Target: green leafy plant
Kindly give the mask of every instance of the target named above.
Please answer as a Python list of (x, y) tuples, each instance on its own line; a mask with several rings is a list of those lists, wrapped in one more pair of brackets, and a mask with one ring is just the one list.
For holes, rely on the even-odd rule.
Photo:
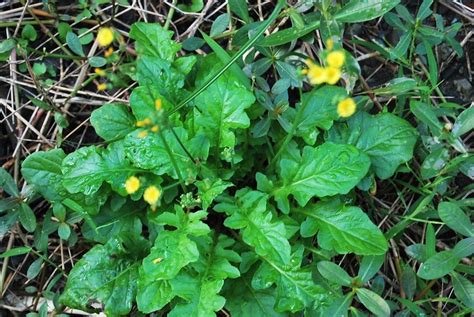
[[(182, 45), (172, 39), (174, 33), (156, 23), (135, 22), (129, 31), (137, 54), (132, 77), (137, 83), (130, 96), (129, 104), (108, 103), (91, 112), (90, 122), (103, 143), (81, 147), (68, 154), (60, 148), (33, 153), (22, 162), (21, 173), (29, 186), (23, 195), (7, 172), (0, 169), (0, 185), (10, 197), (0, 201), (3, 226), (9, 229), (18, 219), (25, 230), (35, 232), (34, 245), (8, 250), (4, 257), (34, 252), (39, 258), (30, 265), (30, 277), (36, 276), (45, 259), (48, 237), (53, 234), (72, 247), (77, 241), (79, 231), (91, 247), (72, 267), (57, 303), (58, 310), (69, 307), (92, 312), (101, 310), (111, 316), (157, 312), (171, 316), (214, 316), (224, 308), (233, 316), (333, 316), (362, 315), (365, 310), (377, 316), (389, 316), (400, 308), (400, 315), (433, 313), (419, 299), (431, 289), (428, 281), (449, 277), (462, 312), (473, 310), (473, 285), (467, 276), (473, 272), (468, 259), (474, 251), (474, 230), (467, 210), (471, 204), (447, 196), (446, 183), (460, 172), (472, 177), (472, 160), (461, 137), (472, 129), (472, 107), (460, 112), (461, 107), (446, 102), (435, 107), (429, 97), (439, 83), (429, 50), (445, 40), (458, 50), (453, 39), (458, 26), (437, 32), (421, 24), (430, 13), (431, 1), (424, 1), (415, 19), (396, 1), (350, 1), (342, 5), (330, 6), (331, 1), (316, 1), (314, 12), (304, 14), (280, 1), (266, 21), (251, 23), (244, 1), (229, 1), (230, 11), (219, 16), (202, 39), (213, 52), (206, 55), (181, 54)], [(406, 78), (402, 67), (399, 77), (374, 90), (354, 96), (353, 89), (361, 71), (357, 61), (342, 45), (344, 25), (376, 19), (395, 7), (403, 22), (393, 12), (384, 15), (387, 22), (405, 32), (400, 43), (386, 55), (408, 68), (414, 54), (426, 55), (429, 64), (425, 77)], [(420, 180), (419, 198), (409, 207), (402, 197), (406, 210), (389, 231), (373, 219), (390, 213), (360, 202), (359, 196), (371, 201), (379, 183), (401, 185), (396, 176), (409, 172)], [(388, 295), (380, 271), (390, 246), (410, 224), (426, 214), (426, 242), (406, 246), (405, 253), (420, 264), (416, 273), (412, 262), (395, 260), (402, 296)], [(326, 48), (318, 52), (318, 62), (293, 52), (292, 45), (319, 27)], [(245, 25), (234, 36), (237, 51), (225, 51), (215, 40), (226, 31), (233, 11)], [(444, 250), (436, 253), (434, 222), (462, 236)], [(75, 55), (85, 57), (82, 39), (71, 30), (65, 33), (65, 42)], [(278, 16), (289, 16), (292, 26), (262, 38), (262, 34)], [(37, 200), (36, 192), (52, 206), (38, 223), (30, 205)], [(396, 96), (395, 108), (387, 102), (381, 110), (372, 109), (374, 96)], [(358, 272), (346, 270), (336, 262), (349, 256), (358, 266)], [(203, 1), (192, 1), (190, 5), (178, 4), (181, 9), (200, 11)], [(35, 29), (25, 28), (21, 34), (24, 41), (35, 40)], [(15, 43), (1, 42), (0, 55), (15, 49)], [(456, 119), (453, 127), (446, 127), (438, 118), (446, 115)], [(419, 176), (413, 170), (411, 160), (422, 157)], [(88, 60), (100, 68), (110, 60)], [(410, 109), (404, 109), (407, 98), (415, 94), (421, 96), (408, 102)], [(413, 114), (409, 122), (402, 114), (409, 111)], [(252, 54), (242, 57), (250, 47), (256, 48)], [(381, 51), (381, 45), (364, 43)], [(43, 66), (35, 63), (37, 76)], [(437, 209), (431, 208), (436, 195)]]

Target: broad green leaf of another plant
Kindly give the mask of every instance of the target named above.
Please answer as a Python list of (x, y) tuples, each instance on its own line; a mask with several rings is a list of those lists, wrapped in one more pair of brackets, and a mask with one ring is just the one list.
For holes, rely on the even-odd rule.
[(135, 121), (127, 106), (119, 104), (106, 104), (91, 113), (90, 121), (96, 132), (102, 138), (107, 141), (116, 140), (122, 138), (135, 129)]
[[(142, 138), (138, 136), (139, 131), (132, 132), (125, 139), (125, 149), (127, 156), (133, 165), (139, 168), (149, 170), (158, 175), (162, 175), (167, 174), (173, 178), (178, 180), (178, 175), (173, 165), (173, 158), (181, 174), (185, 180), (194, 180), (197, 173), (197, 168), (195, 164), (180, 145), (171, 131), (167, 129), (158, 133), (150, 133), (145, 137)], [(186, 130), (182, 128), (174, 128), (174, 131), (186, 148), (191, 149), (191, 140), (188, 139), (188, 135)], [(165, 142), (168, 144), (170, 153), (167, 152), (167, 148)]]
[(438, 212), (441, 219), (446, 225), (455, 231), (467, 237), (474, 237), (474, 228), (472, 223), (470, 219), (462, 210), (459, 206), (454, 203), (448, 202), (441, 202), (438, 207)]
[(303, 149), (303, 154), (298, 160), (286, 158), (282, 158), (279, 163), (279, 172), (281, 181), (277, 182), (272, 192), (281, 210), (287, 213), (289, 210), (288, 196), (292, 194), (300, 206), (305, 206), (312, 197), (318, 197), (333, 196), (339, 194), (347, 194), (366, 175), (370, 165), (369, 157), (351, 145), (337, 144), (327, 142), (315, 148), (307, 146)]
[(343, 7), (335, 14), (335, 18), (338, 22), (347, 23), (354, 23), (366, 21), (374, 19), (381, 16), (399, 4), (400, 0), (352, 0)]
[(93, 146), (81, 148), (67, 156), (64, 160), (62, 166), (63, 176), (63, 185), (70, 193), (82, 193), (85, 195), (90, 195), (96, 193), (99, 189), (104, 181), (108, 182), (114, 190), (125, 195), (124, 183), (129, 176), (140, 170), (133, 167), (126, 157), (123, 141), (119, 141), (111, 144), (103, 152)]
[(374, 116), (364, 112), (360, 112), (348, 119), (347, 124), (341, 124), (329, 131), (329, 140), (333, 142), (351, 144), (369, 156), (374, 170), (377, 176), (382, 179), (386, 179), (392, 176), (395, 172), (399, 165), (408, 161), (412, 158), (414, 148), (418, 135), (415, 129), (406, 121), (390, 113), (382, 113)]
[(181, 46), (171, 39), (173, 35), (172, 31), (165, 30), (162, 26), (157, 23), (150, 23), (138, 22), (133, 24), (130, 30), (130, 37), (135, 40), (135, 46), (138, 56), (145, 56), (158, 57), (164, 60), (171, 61), (175, 60), (176, 53), (180, 50)]
[(451, 277), (452, 275), (452, 280), (454, 292), (459, 300), (463, 302), (466, 306), (470, 308), (474, 308), (474, 284), (466, 278), (457, 273), (452, 272)]
[(255, 252), (259, 255), (270, 259), (276, 263), (284, 264), (289, 264), (291, 248), (286, 236), (285, 225), (279, 220), (273, 219), (272, 213), (267, 206), (268, 195), (257, 191), (251, 191), (247, 189), (241, 189), (236, 194), (236, 199), (223, 202), (215, 206), (214, 210), (221, 212), (225, 212), (228, 216), (223, 224), (232, 229), (241, 229), (243, 239), (245, 243), (255, 248)]
[(390, 308), (386, 301), (377, 294), (367, 289), (363, 288), (359, 288), (356, 293), (359, 300), (364, 306), (376, 316), (385, 317), (390, 317)]
[(293, 312), (301, 310), (312, 305), (317, 305), (326, 300), (327, 292), (313, 282), (311, 268), (309, 267), (301, 267), (301, 263), (303, 256), (303, 248), (299, 248), (293, 254), (289, 265), (283, 265), (276, 263), (269, 259), (263, 258), (264, 262), (256, 271), (252, 281), (252, 288), (259, 290), (269, 288), (272, 284), (276, 284), (276, 296), (275, 311), (280, 312), (288, 311)]
[(361, 255), (379, 255), (384, 254), (387, 250), (387, 243), (382, 232), (368, 217), (360, 208), (353, 206), (345, 206), (337, 199), (331, 200), (310, 205), (300, 210), (307, 218), (302, 225), (302, 236), (311, 236), (318, 232), (318, 242), (321, 247), (328, 250), (333, 250), (341, 254), (352, 252)]
[(117, 238), (113, 238), (104, 245), (97, 245), (89, 251), (75, 264), (68, 277), (66, 287), (60, 299), (61, 303), (67, 306), (85, 310), (91, 310), (89, 303), (96, 301), (101, 302), (104, 306), (106, 315), (125, 315), (130, 312), (136, 293), (136, 281), (138, 277), (138, 271), (139, 263), (136, 258), (126, 250), (121, 241)]
[(197, 131), (202, 131), (210, 141), (211, 145), (219, 148), (226, 147), (234, 147), (236, 143), (234, 130), (239, 129), (248, 128), (250, 124), (250, 120), (244, 110), (248, 108), (254, 103), (255, 99), (252, 93), (243, 86), (234, 75), (226, 73), (217, 80), (194, 100), (197, 107), (194, 110), (194, 124)]

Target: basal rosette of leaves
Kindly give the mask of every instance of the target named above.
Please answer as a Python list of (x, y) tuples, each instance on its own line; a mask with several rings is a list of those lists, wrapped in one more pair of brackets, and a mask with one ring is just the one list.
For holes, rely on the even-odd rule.
[[(338, 115), (337, 104), (350, 95), (344, 88), (326, 84), (305, 87), (300, 100), (268, 122), (265, 134), (254, 133), (267, 108), (260, 96), (266, 94), (241, 81), (234, 68), (228, 69), (189, 103), (177, 110), (176, 106), (202, 85), (226, 63), (217, 54), (181, 56), (180, 44), (173, 41), (171, 33), (157, 24), (135, 23), (130, 32), (138, 54), (136, 78), (139, 85), (132, 91), (129, 104), (106, 104), (92, 112), (91, 122), (97, 134), (105, 140), (105, 145), (83, 147), (67, 155), (60, 149), (32, 154), (22, 164), (23, 177), (53, 206), (53, 210), (64, 223), (81, 223), (82, 235), (94, 245), (72, 268), (60, 300), (65, 306), (92, 311), (91, 303), (99, 303), (108, 316), (127, 315), (135, 308), (144, 313), (162, 311), (171, 316), (213, 316), (224, 307), (234, 316), (288, 316), (298, 312), (310, 315), (326, 315), (347, 301), (315, 272), (332, 269), (330, 265), (316, 263), (340, 254), (353, 253), (367, 259), (382, 259), (388, 247), (384, 234), (371, 219), (371, 214), (355, 204), (355, 192), (369, 190), (374, 178), (387, 179), (412, 158), (417, 132), (407, 121), (388, 112), (373, 115), (363, 110), (364, 98), (356, 98), (357, 112), (348, 118)], [(357, 292), (358, 299), (368, 307), (379, 300), (378, 295), (361, 287)], [(159, 197), (151, 207), (144, 199), (145, 192), (151, 185), (157, 188)], [(130, 193), (124, 184), (132, 175), (138, 179), (139, 188)], [(382, 304), (382, 315), (388, 312)]]

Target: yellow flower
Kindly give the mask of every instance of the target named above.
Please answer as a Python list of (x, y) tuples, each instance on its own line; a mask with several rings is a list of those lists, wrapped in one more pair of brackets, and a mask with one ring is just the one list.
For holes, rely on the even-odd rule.
[(325, 67), (326, 78), (326, 82), (329, 84), (333, 85), (337, 83), (341, 77), (341, 72), (339, 68), (331, 67), (327, 67), (326, 69)]
[(104, 46), (109, 46), (112, 42), (114, 38), (114, 34), (113, 30), (109, 27), (103, 27), (101, 28), (100, 28), (97, 35), (97, 39), (99, 46), (106, 47)]
[(154, 125), (151, 129), (151, 131), (156, 133), (156, 131), (157, 133), (159, 129), (158, 125)]
[(107, 89), (107, 84), (105, 83), (101, 83), (97, 85), (97, 91), (103, 91)]
[(327, 75), (325, 69), (315, 64), (310, 60), (305, 61), (307, 62), (308, 68), (305, 72), (309, 80), (312, 85), (320, 84), (324, 83), (327, 79)]
[(153, 264), (157, 264), (161, 262), (162, 262), (163, 258), (161, 257), (157, 258), (152, 261)]
[(140, 187), (140, 183), (139, 179), (136, 176), (132, 176), (128, 178), (125, 183), (125, 188), (128, 194), (132, 194), (136, 192), (139, 188)]
[(155, 109), (158, 111), (162, 109), (162, 100), (160, 99), (156, 99), (155, 102)]
[(99, 68), (95, 68), (94, 71), (96, 74), (102, 77), (104, 77), (106, 74), (107, 73), (103, 70)]
[(161, 193), (159, 189), (155, 186), (151, 185), (153, 186), (149, 186), (145, 191), (143, 197), (145, 201), (149, 204), (153, 206), (155, 206), (159, 199), (161, 195)]
[(329, 38), (326, 42), (326, 46), (328, 50), (332, 50), (334, 47), (334, 43), (333, 39)]
[(144, 138), (148, 135), (148, 131), (145, 130), (140, 132), (139, 131), (138, 136), (140, 138)]
[(333, 51), (328, 54), (326, 58), (326, 61), (329, 67), (339, 68), (343, 66), (344, 64), (345, 59), (345, 55), (343, 51)]
[(342, 117), (348, 117), (352, 115), (356, 110), (356, 104), (354, 100), (352, 98), (348, 97), (348, 98), (341, 100), (338, 104), (337, 109), (337, 113)]
[(112, 47), (110, 47), (104, 52), (104, 56), (107, 58), (111, 56), (113, 54), (114, 50)]
[(151, 120), (150, 118), (146, 118), (146, 119), (139, 121), (136, 122), (136, 126), (139, 127), (143, 127), (151, 124)]

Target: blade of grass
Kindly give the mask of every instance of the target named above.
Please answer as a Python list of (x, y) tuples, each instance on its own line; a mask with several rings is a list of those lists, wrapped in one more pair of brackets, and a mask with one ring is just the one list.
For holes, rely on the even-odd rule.
[(208, 81), (186, 98), (175, 108), (169, 112), (169, 116), (170, 115), (174, 114), (195, 98), (212, 84), (216, 80), (228, 69), (232, 66), (234, 62), (238, 60), (250, 47), (252, 47), (259, 38), (269, 26), (277, 17), (279, 13), (285, 4), (285, 1), (279, 0), (274, 10), (268, 19), (263, 23), (258, 31), (254, 36), (254, 37), (247, 42), (241, 48), (228, 62), (225, 66), (214, 75), (210, 77)]

